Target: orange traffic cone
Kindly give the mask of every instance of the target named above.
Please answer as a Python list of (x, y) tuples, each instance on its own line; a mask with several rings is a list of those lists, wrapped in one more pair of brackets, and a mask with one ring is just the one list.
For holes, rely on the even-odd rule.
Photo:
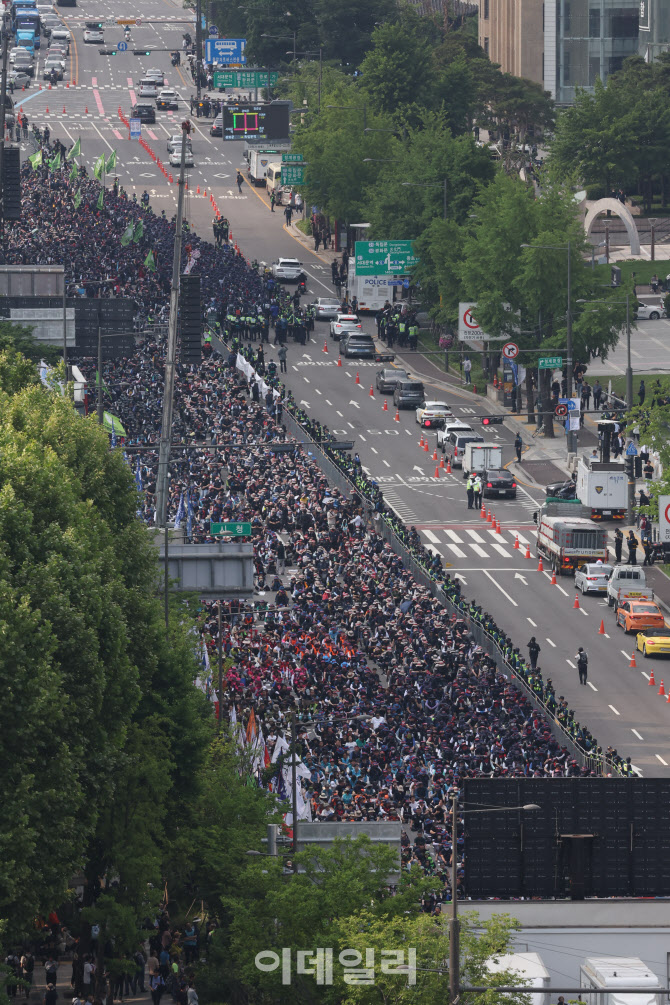
[(86, 116), (88, 113), (89, 115), (87, 105), (85, 108), (85, 112)]
[(631, 658), (629, 664), (629, 668), (637, 668), (635, 652), (634, 650), (631, 655)]
[(489, 507), (487, 515), (487, 523), (489, 523), (489, 525), (492, 521), (491, 511)]
[(652, 668), (650, 677), (648, 682), (648, 686), (655, 686), (656, 681), (655, 683), (654, 672)]
[(484, 505), (482, 504), (480, 512), (480, 515), (481, 519), (486, 520), (486, 510)]
[(427, 436), (424, 443), (424, 452), (429, 452), (429, 446)]
[(66, 109), (64, 105), (63, 108), (62, 114), (66, 114)]
[(496, 533), (500, 535), (501, 534), (502, 534), (500, 522), (498, 519), (496, 526)]
[(47, 104), (46, 109), (46, 114), (49, 114), (49, 108)]
[(388, 405), (386, 397), (384, 400), (383, 409), (381, 410), (388, 411)]
[(371, 398), (374, 398), (374, 394), (373, 385), (371, 384), (370, 388), (369, 395)]
[(452, 471), (450, 459), (448, 459), (447, 462), (446, 472), (449, 473), (453, 472)]
[(420, 448), (423, 448), (424, 443), (423, 434), (422, 432), (420, 439), (420, 443), (419, 444)]
[(207, 190), (205, 189), (203, 193), (203, 194), (206, 198), (207, 194)]
[(531, 558), (530, 549), (529, 545), (527, 545), (525, 554), (524, 558), (529, 559)]
[(338, 367), (342, 367), (342, 363), (341, 356), (338, 356), (338, 360), (337, 365)]
[(665, 696), (664, 684), (663, 680), (661, 680), (657, 694), (660, 696)]
[(196, 195), (199, 195), (200, 193), (200, 187), (201, 186), (197, 185)]
[(604, 623), (604, 619), (601, 619), (601, 622), (598, 634), (604, 635), (605, 633)]
[(439, 465), (436, 465), (435, 470), (434, 477), (435, 479), (439, 479)]
[(666, 696), (666, 703), (670, 702), (670, 688)]
[(575, 600), (573, 605), (573, 609), (580, 609), (578, 595), (576, 592), (575, 596)]
[(435, 447), (432, 458), (432, 460), (436, 461), (438, 460), (437, 453), (437, 448)]
[(543, 572), (543, 564), (541, 556), (539, 559), (537, 571), (539, 572)]
[(52, 89), (52, 87), (51, 83), (49, 83), (48, 88), (48, 89)]
[(327, 342), (325, 339), (324, 343), (324, 347), (322, 351), (322, 352), (327, 354), (328, 352)]
[(515, 550), (519, 550), (520, 547), (518, 534), (517, 532), (515, 539), (514, 548)]
[(552, 569), (551, 585), (556, 585), (557, 583), (557, 579), (555, 570)]
[(397, 409), (394, 417), (394, 421), (399, 422), (400, 420), (399, 414), (399, 410)]
[(440, 462), (439, 467), (443, 470), (445, 469), (444, 456), (442, 456), (440, 460)]
[(359, 373), (357, 370), (355, 382), (356, 384), (360, 384), (360, 380)]

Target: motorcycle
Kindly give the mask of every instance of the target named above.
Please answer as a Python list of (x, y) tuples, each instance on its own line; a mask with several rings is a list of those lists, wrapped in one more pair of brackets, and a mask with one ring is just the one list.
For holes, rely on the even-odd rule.
[(180, 54), (177, 52), (173, 52), (171, 56), (171, 62), (173, 67), (176, 67), (180, 65)]
[(307, 292), (306, 282), (303, 278), (298, 284), (297, 291), (299, 295), (305, 295)]

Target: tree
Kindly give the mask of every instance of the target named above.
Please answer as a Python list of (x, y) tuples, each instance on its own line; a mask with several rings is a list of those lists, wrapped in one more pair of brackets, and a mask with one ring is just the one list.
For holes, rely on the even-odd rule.
[(59, 347), (39, 342), (34, 336), (34, 327), (29, 325), (23, 325), (6, 320), (0, 320), (0, 352), (11, 351), (20, 353), (27, 359), (35, 363), (43, 360), (48, 363), (55, 363), (60, 359), (61, 351)]
[(397, 6), (394, 0), (341, 0), (336, 5), (328, 0), (317, 0), (314, 11), (318, 33), (317, 37), (325, 41), (324, 56), (352, 68), (358, 67), (370, 47), (375, 25), (392, 22), (397, 18)]
[(362, 85), (370, 100), (382, 115), (388, 115), (402, 120), (406, 108), (413, 105), (426, 108), (434, 107), (436, 69), (432, 48), (431, 25), (409, 8), (405, 8), (399, 22), (383, 24), (376, 29), (372, 37), (373, 45), (361, 63)]

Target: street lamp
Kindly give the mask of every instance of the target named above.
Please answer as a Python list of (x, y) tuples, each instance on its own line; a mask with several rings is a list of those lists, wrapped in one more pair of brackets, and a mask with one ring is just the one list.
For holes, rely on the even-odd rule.
[[(572, 326), (571, 303), (571, 240), (564, 246), (551, 246), (532, 244), (522, 244), (520, 248), (530, 248), (534, 249), (567, 251), (567, 305), (566, 328), (566, 361), (567, 365), (566, 384), (567, 398), (572, 399), (572, 383), (573, 379), (572, 366)], [(568, 429), (567, 436), (567, 445), (568, 453), (575, 453), (577, 446), (577, 435), (575, 431)]]
[(349, 110), (363, 110), (363, 130), (365, 133), (366, 127), (366, 103), (363, 103), (362, 106), (352, 106), (348, 105), (346, 106), (336, 105), (330, 104), (325, 107), (330, 108)]
[(651, 240), (650, 255), (651, 261), (655, 261), (655, 227), (658, 220), (657, 218), (649, 218), (649, 221), (651, 229)]
[[(318, 49), (319, 61), (318, 95), (318, 110), (320, 113), (321, 107), (322, 76), (322, 48), (320, 45)], [(296, 53), (295, 48), (295, 38), (294, 43), (293, 58), (296, 59), (296, 56), (303, 56), (316, 55), (318, 51), (307, 51)], [(290, 51), (285, 54), (290, 56)]]
[(295, 31), (290, 34), (286, 34), (278, 35), (263, 33), (260, 38), (283, 39), (292, 38), (293, 42), (293, 57), (295, 60), (296, 48), (296, 33)]
[(447, 178), (445, 177), (441, 183), (414, 183), (406, 182), (400, 183), (406, 187), (437, 188), (443, 188), (443, 218), (447, 220)]
[[(458, 793), (454, 793), (451, 798), (452, 808), (452, 850), (451, 873), (451, 900), (449, 920), (449, 989), (450, 1005), (454, 1005), (458, 1002), (460, 991), (460, 976), (459, 971), (460, 965), (459, 928), (457, 890), (457, 850), (458, 828)], [(490, 807), (482, 809), (462, 809), (460, 814), (524, 811), (530, 811), (542, 809), (539, 805), (531, 803), (525, 805), (510, 807)]]

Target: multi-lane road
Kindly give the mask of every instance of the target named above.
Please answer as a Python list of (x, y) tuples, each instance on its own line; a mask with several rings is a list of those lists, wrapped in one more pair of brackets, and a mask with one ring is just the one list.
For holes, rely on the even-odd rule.
[[(598, 598), (585, 598), (575, 610), (572, 581), (562, 580), (552, 587), (549, 573), (537, 571), (532, 517), (544, 490), (528, 482), (522, 471), (517, 500), (496, 502), (492, 507), (501, 525), (500, 535), (468, 508), (460, 470), (435, 479), (434, 436), (429, 436), (429, 452), (419, 449), (420, 430), (411, 412), (383, 411), (384, 397), (371, 392), (376, 365), (349, 361), (337, 366), (337, 346), (328, 336), (328, 325), (319, 323), (307, 347), (289, 346), (287, 383), (302, 406), (341, 437), (353, 438), (365, 469), (382, 485), (386, 499), (408, 524), (415, 524), (426, 544), (437, 551), (463, 581), (465, 594), (476, 598), (512, 636), (523, 651), (531, 634), (537, 637), (542, 648), (540, 666), (603, 745), (611, 744), (628, 755), (644, 775), (670, 775), (670, 707), (647, 682), (653, 666), (657, 682), (665, 676), (670, 684), (670, 664), (639, 658), (637, 669), (628, 666), (634, 642), (615, 627), (613, 615)], [(84, 0), (79, 7), (62, 11), (73, 33), (68, 77), (53, 90), (33, 88), (17, 97), (33, 123), (48, 124), (53, 134), (70, 143), (81, 137), (83, 162), (91, 168), (99, 154), (116, 150), (119, 182), (131, 195), (149, 191), (155, 212), (174, 213), (177, 192), (123, 125), (118, 109), (128, 118), (143, 70), (164, 67), (167, 84), (177, 90), (184, 104), (177, 112), (158, 112), (156, 125), (142, 128), (145, 141), (166, 161), (166, 139), (178, 130), (194, 90), (184, 68), (172, 68), (168, 51), (179, 48), (193, 14), (171, 0), (122, 0), (115, 4), (102, 0)], [(241, 143), (227, 144), (209, 135), (210, 120), (195, 120), (193, 147), (196, 167), (189, 171), (188, 220), (205, 236), (211, 235), (211, 195), (231, 223), (234, 239), (247, 257), (269, 262), (280, 255), (299, 256), (306, 267), (310, 295), (333, 295), (328, 260), (300, 244), (284, 226), (280, 209), (272, 215), (264, 192), (245, 185), (239, 195), (235, 181), (236, 169), (244, 167)], [(130, 48), (154, 48), (151, 57), (99, 55), (98, 46), (83, 44), (83, 22), (87, 19), (111, 20), (140, 17), (143, 26), (134, 28)], [(455, 415), (480, 428), (479, 416), (490, 409), (460, 385), (444, 385), (425, 358), (408, 354), (397, 361), (424, 378), (430, 396), (450, 401)], [(511, 429), (497, 425), (482, 434), (503, 447), (504, 462), (514, 466)], [(574, 657), (578, 645), (586, 646), (590, 658), (589, 685), (580, 687)], [(105, 49), (122, 40), (122, 27), (105, 28)], [(652, 338), (665, 339), (665, 323), (651, 322)], [(606, 634), (598, 634), (602, 618)], [(533, 557), (525, 559), (527, 544)]]

